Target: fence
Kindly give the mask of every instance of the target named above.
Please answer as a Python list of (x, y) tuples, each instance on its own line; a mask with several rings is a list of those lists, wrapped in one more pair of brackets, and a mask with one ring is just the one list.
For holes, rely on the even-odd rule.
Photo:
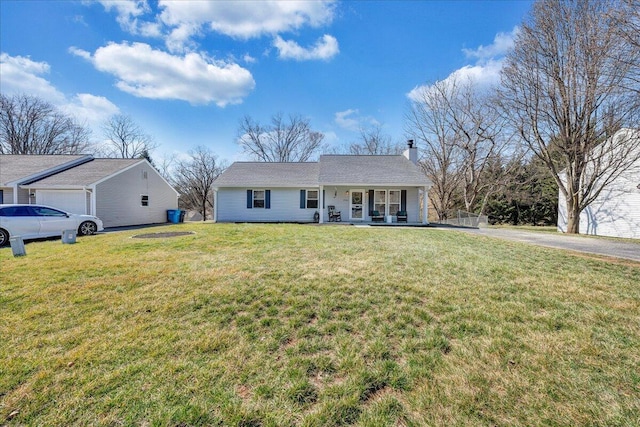
[(437, 222), (444, 224), (459, 226), (483, 228), (488, 226), (488, 217), (485, 215), (480, 215), (460, 210), (457, 210), (457, 218), (450, 218), (446, 220)]

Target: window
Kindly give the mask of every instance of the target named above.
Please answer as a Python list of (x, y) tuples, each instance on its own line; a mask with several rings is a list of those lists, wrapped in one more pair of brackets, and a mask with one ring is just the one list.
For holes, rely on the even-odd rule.
[(265, 206), (265, 191), (263, 190), (254, 190), (253, 193), (253, 208), (264, 208)]
[(306, 208), (318, 209), (318, 190), (307, 190), (306, 193)]
[(148, 175), (146, 170), (142, 170), (142, 179), (146, 180), (147, 178), (148, 180)]
[(31, 208), (35, 213), (38, 216), (48, 216), (63, 217), (67, 217), (66, 213), (58, 210), (46, 207), (41, 207), (35, 206)]
[(147, 195), (141, 195), (141, 206), (149, 206), (149, 196)]
[(401, 190), (389, 190), (389, 210), (388, 214), (393, 216), (397, 215), (397, 212), (401, 210)]
[(381, 215), (386, 215), (386, 190), (375, 190), (374, 195), (374, 210), (378, 211)]
[(7, 207), (0, 210), (0, 216), (10, 217), (33, 216), (32, 210), (28, 207), (24, 206), (10, 206), (12, 207)]

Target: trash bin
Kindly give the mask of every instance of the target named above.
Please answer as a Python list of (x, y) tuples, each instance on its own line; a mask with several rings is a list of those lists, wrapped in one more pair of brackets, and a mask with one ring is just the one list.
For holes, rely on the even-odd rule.
[(25, 256), (26, 254), (25, 245), (24, 247), (24, 242), (21, 236), (15, 236), (10, 238), (10, 245), (12, 249), (13, 255), (14, 257)]
[(182, 223), (184, 222), (184, 220), (186, 212), (185, 210), (180, 210), (179, 222)]
[(62, 243), (65, 244), (72, 244), (76, 243), (76, 238), (77, 234), (76, 230), (63, 230), (62, 233)]
[(167, 210), (167, 221), (171, 223), (179, 223), (180, 221), (180, 210)]

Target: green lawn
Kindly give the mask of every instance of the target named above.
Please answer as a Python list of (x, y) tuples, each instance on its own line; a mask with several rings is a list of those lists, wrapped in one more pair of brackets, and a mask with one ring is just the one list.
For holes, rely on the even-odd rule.
[[(79, 238), (76, 245), (63, 245), (59, 240), (26, 244), (27, 257), (13, 258), (9, 248), (0, 249), (0, 424), (16, 425), (253, 426), (451, 426), (640, 426), (640, 264), (577, 256), (559, 251), (437, 229), (294, 225), (179, 224), (171, 226)], [(194, 235), (162, 239), (131, 239), (137, 233), (194, 230)]]

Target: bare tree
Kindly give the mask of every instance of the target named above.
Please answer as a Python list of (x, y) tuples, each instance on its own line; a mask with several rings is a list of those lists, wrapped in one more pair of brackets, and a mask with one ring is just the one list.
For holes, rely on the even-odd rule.
[(213, 210), (213, 182), (225, 169), (226, 165), (219, 163), (216, 156), (208, 149), (199, 145), (195, 150), (189, 152), (191, 159), (184, 161), (179, 161), (175, 169), (174, 177), (172, 181), (179, 193), (181, 194), (180, 199), (181, 208), (188, 209), (194, 209), (203, 215), (203, 222), (207, 217), (207, 212)]
[(272, 162), (302, 162), (307, 161), (315, 155), (321, 147), (324, 135), (311, 129), (309, 120), (298, 115), (290, 117), (287, 123), (281, 114), (277, 114), (272, 117), (270, 126), (262, 126), (247, 115), (241, 121), (238, 132), (238, 142), (245, 152), (257, 161)]
[(542, 0), (534, 4), (529, 18), (516, 37), (514, 49), (507, 55), (502, 75), (501, 103), (505, 115), (524, 143), (549, 169), (566, 200), (568, 233), (579, 233), (579, 214), (600, 194), (603, 189), (638, 160), (640, 141), (637, 133), (627, 132), (625, 137), (611, 138), (620, 127), (637, 125), (637, 95), (627, 87), (634, 68), (628, 59), (629, 55), (637, 55), (637, 47), (632, 46), (627, 38), (620, 37), (612, 15), (617, 13), (620, 3), (614, 0), (579, 1)]
[(355, 155), (391, 155), (402, 154), (404, 147), (404, 143), (392, 143), (391, 138), (389, 135), (383, 133), (381, 125), (375, 124), (368, 128), (362, 127), (360, 129), (360, 138), (358, 142), (351, 143), (348, 147), (348, 153)]
[[(503, 177), (490, 176), (487, 172), (492, 163), (498, 160), (504, 160), (503, 167), (512, 163), (510, 158), (519, 154), (511, 150), (511, 137), (504, 131), (505, 120), (500, 116), (499, 112), (492, 104), (493, 89), (482, 89), (472, 80), (460, 82), (454, 75), (447, 80), (448, 90), (438, 91), (447, 110), (445, 117), (449, 125), (453, 129), (455, 136), (454, 140), (456, 145), (461, 152), (462, 168), (462, 194), (466, 211), (483, 214), (487, 199), (491, 194), (502, 186)], [(506, 174), (508, 170), (501, 168)]]
[(89, 149), (90, 129), (78, 123), (71, 117), (64, 114), (51, 104), (39, 98), (26, 95), (15, 95), (11, 97), (0, 94), (0, 154), (77, 154)]
[(128, 158), (133, 158), (150, 157), (150, 153), (157, 147), (151, 136), (144, 132), (131, 116), (121, 114), (117, 114), (110, 117), (102, 126), (106, 142), (104, 149), (104, 154), (109, 157)]
[(455, 140), (455, 133), (448, 121), (448, 109), (443, 94), (447, 94), (450, 89), (445, 81), (439, 81), (426, 90), (421, 91), (420, 98), (412, 103), (410, 111), (407, 116), (407, 133), (417, 139), (424, 148), (424, 156), (420, 163), (423, 169), (434, 185), (429, 193), (429, 198), (438, 216), (438, 220), (444, 221), (455, 204), (455, 196), (462, 178), (460, 172), (462, 164), (460, 151)]

